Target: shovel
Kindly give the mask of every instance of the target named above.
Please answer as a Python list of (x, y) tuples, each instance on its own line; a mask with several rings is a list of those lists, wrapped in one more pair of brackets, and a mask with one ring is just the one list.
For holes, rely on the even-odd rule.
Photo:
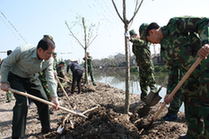
[[(177, 85), (169, 96), (168, 99), (174, 98), (173, 97), (178, 90), (190, 75), (199, 64), (200, 63), (202, 59), (198, 57), (197, 59), (187, 72), (181, 80)], [(155, 115), (150, 123), (151, 124), (144, 125), (140, 125), (143, 126), (143, 128), (149, 128), (157, 118), (160, 113), (166, 105), (165, 101), (164, 103), (161, 107), (160, 109)]]
[(158, 103), (161, 99), (163, 97), (159, 96), (159, 92), (160, 92), (162, 88), (165, 84), (169, 77), (168, 75), (166, 78), (159, 89), (158, 88), (157, 92), (153, 92), (151, 89), (151, 91), (147, 96), (145, 102), (146, 105), (149, 106), (153, 106)]
[(70, 104), (71, 108), (75, 110), (76, 112), (81, 113), (81, 112), (74, 107), (71, 102), (68, 96), (61, 83), (58, 78), (58, 76), (56, 76), (56, 80), (57, 80), (59, 85), (64, 93)]
[[(35, 100), (43, 103), (49, 105), (53, 106), (55, 104), (51, 102), (50, 102), (35, 96), (22, 92), (19, 91), (14, 89), (8, 88), (8, 91), (10, 91), (17, 94), (27, 97), (28, 97)], [(78, 113), (74, 111), (68, 109), (61, 106), (58, 107), (58, 108), (67, 112), (80, 116), (84, 118), (88, 118), (88, 117), (80, 113)]]

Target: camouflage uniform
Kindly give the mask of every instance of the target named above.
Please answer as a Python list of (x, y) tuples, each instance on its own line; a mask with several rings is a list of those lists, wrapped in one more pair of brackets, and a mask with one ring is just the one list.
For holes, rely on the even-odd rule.
[[(66, 77), (65, 76), (65, 72), (64, 68), (62, 68), (59, 64), (56, 69), (57, 73), (57, 77), (58, 76), (62, 78)], [(65, 81), (61, 80), (59, 81), (62, 83)]]
[(57, 64), (58, 62), (56, 57), (54, 58), (53, 67), (54, 71), (56, 71)]
[[(11, 102), (12, 99), (12, 94), (11, 91), (8, 91), (6, 93), (7, 100), (8, 102)], [(12, 50), (9, 50), (7, 51), (7, 56), (9, 56), (12, 53)], [(0, 64), (2, 64), (3, 63), (4, 59), (2, 61), (0, 61)], [(8, 82), (8, 84), (10, 83)], [(1, 59), (0, 60), (1, 60)]]
[(6, 92), (7, 101), (10, 102), (12, 99), (12, 95), (11, 91), (7, 91), (9, 92)]
[[(191, 66), (195, 61), (198, 57), (197, 53), (200, 48), (204, 45), (209, 43), (209, 18), (187, 17), (174, 17), (176, 18), (171, 18), (167, 26), (162, 27), (163, 38), (161, 42), (161, 55), (165, 58), (166, 64), (170, 67), (179, 66), (183, 72), (188, 71)], [(183, 86), (184, 99), (185, 109), (186, 122), (188, 126), (187, 136), (191, 139), (201, 138), (205, 139), (209, 137), (209, 87), (209, 58), (207, 59), (203, 59), (201, 62), (186, 81)], [(201, 117), (203, 117), (204, 122), (200, 121)]]
[(46, 77), (45, 73), (45, 69), (44, 71), (40, 71), (39, 74), (39, 78), (43, 87), (44, 90), (46, 94), (49, 101), (53, 100), (52, 99), (49, 89)]
[[(92, 59), (94, 59), (90, 56), (88, 56), (87, 63), (88, 68), (88, 72), (90, 75), (92, 83), (95, 84), (95, 82), (94, 79), (95, 81), (94, 76), (93, 68)], [(87, 81), (86, 75), (85, 74), (85, 84)], [(85, 57), (82, 59), (85, 61)], [(85, 68), (85, 63), (84, 64), (84, 70)]]
[(140, 79), (141, 95), (141, 100), (145, 101), (147, 94), (147, 90), (149, 86), (151, 90), (156, 91), (157, 91), (156, 82), (155, 83), (154, 72), (154, 67), (149, 46), (149, 45), (142, 40), (135, 38), (131, 38), (131, 40), (129, 41), (133, 42), (132, 49), (133, 52), (136, 58), (137, 65), (139, 66), (139, 75)]
[[(171, 68), (173, 69), (168, 73), (169, 77), (167, 87), (167, 94), (170, 94), (174, 89), (182, 78), (183, 76), (181, 70), (180, 71), (179, 67), (175, 68)], [(170, 113), (170, 114), (175, 116), (175, 114), (176, 116), (178, 112), (180, 107), (181, 107), (182, 103), (182, 97), (183, 93), (182, 93), (183, 91), (182, 86), (176, 93), (173, 98), (173, 100), (170, 104), (169, 108), (168, 109), (168, 113)]]

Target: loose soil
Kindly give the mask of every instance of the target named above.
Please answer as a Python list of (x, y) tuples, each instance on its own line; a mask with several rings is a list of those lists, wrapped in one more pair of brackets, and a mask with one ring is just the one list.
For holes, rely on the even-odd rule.
[[(187, 129), (185, 122), (185, 117), (183, 113), (179, 112), (178, 115), (178, 119), (172, 122), (164, 121), (162, 117), (167, 114), (167, 107), (163, 109), (163, 110), (153, 124), (149, 128), (145, 128), (142, 126), (143, 124), (147, 125), (154, 116), (159, 109), (162, 104), (163, 103), (159, 103), (155, 106), (149, 107), (142, 103), (138, 103), (140, 100), (140, 96), (135, 94), (130, 94), (130, 114), (124, 114), (125, 98), (125, 93), (124, 91), (110, 86), (110, 85), (97, 82), (97, 86), (87, 85), (82, 85), (82, 90), (81, 94), (77, 94), (70, 96), (70, 100), (74, 107), (81, 112), (84, 112), (89, 109), (93, 108), (95, 109), (84, 114), (89, 118), (85, 119), (76, 115), (70, 114), (68, 112), (61, 110), (54, 110), (50, 105), (50, 109), (53, 110), (54, 114), (50, 115), (51, 122), (51, 126), (57, 129), (63, 129), (61, 134), (56, 131), (54, 131), (47, 134), (41, 134), (41, 127), (40, 122), (38, 119), (37, 109), (35, 104), (28, 108), (28, 112), (26, 130), (26, 138), (30, 139), (34, 139), (38, 138), (42, 139), (46, 138), (57, 139), (135, 139), (139, 138), (146, 139), (162, 139), (160, 138), (167, 139), (173, 138), (174, 139), (178, 138), (179, 134), (186, 133)], [(12, 109), (15, 103), (14, 96), (10, 103), (7, 103), (6, 96), (4, 91), (0, 90), (0, 137), (4, 139), (8, 139), (11, 138), (12, 128)], [(61, 90), (59, 90), (59, 99), (60, 105), (66, 108), (73, 110), (67, 99), (63, 94)], [(67, 93), (70, 93), (71, 85), (69, 84), (65, 89)]]

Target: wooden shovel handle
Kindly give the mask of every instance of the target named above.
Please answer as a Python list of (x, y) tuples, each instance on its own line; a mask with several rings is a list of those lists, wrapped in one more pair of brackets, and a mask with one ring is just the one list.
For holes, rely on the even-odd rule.
[[(50, 102), (35, 96), (22, 92), (19, 91), (14, 89), (9, 88), (8, 90), (12, 92), (23, 96), (28, 97), (35, 100), (43, 103), (49, 105), (53, 106), (55, 104), (51, 102)], [(78, 113), (74, 111), (68, 109), (61, 106), (59, 106), (59, 109), (63, 110), (76, 115), (86, 118), (88, 118), (88, 117), (80, 113)]]
[(74, 108), (67, 94), (60, 81), (58, 78), (58, 76), (55, 76), (56, 80), (57, 80), (59, 85), (64, 93), (69, 102), (71, 107), (74, 109)]
[[(194, 70), (199, 64), (202, 60), (202, 59), (198, 57), (197, 59), (187, 72), (181, 80), (177, 85), (169, 96), (168, 99), (171, 99), (182, 85)], [(155, 121), (160, 113), (166, 105), (164, 101), (164, 104), (162, 105), (160, 109), (156, 114), (153, 119), (153, 121)]]
[(164, 80), (162, 84), (156, 93), (159, 93), (162, 88), (165, 84), (169, 77), (168, 75), (165, 80)]
[(61, 77), (57, 76), (58, 78), (63, 80), (64, 81), (69, 82), (67, 80)]

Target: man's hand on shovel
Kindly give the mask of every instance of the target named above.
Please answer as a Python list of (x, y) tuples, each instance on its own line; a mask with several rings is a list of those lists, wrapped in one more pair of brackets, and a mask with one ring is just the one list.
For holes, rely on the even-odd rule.
[(59, 105), (58, 98), (56, 97), (52, 97), (52, 102), (54, 103), (53, 107), (57, 110), (59, 109)]
[[(197, 54), (198, 54), (199, 58), (198, 59), (199, 62), (196, 63), (199, 63), (195, 65), (197, 66), (201, 61), (203, 59), (207, 59), (207, 57), (209, 54), (209, 44), (206, 44), (200, 48)], [(164, 98), (164, 103), (167, 104), (168, 104), (173, 101), (173, 95), (170, 96), (170, 94), (167, 94)]]
[(205, 44), (205, 45), (200, 48), (202, 49), (199, 49), (198, 54), (201, 59), (207, 59), (208, 53), (209, 55), (209, 44)]
[(1, 90), (6, 91), (7, 92), (9, 87), (8, 83), (1, 83)]
[(166, 94), (164, 98), (165, 105), (166, 104), (168, 104), (173, 101), (173, 97), (169, 98), (169, 94)]

